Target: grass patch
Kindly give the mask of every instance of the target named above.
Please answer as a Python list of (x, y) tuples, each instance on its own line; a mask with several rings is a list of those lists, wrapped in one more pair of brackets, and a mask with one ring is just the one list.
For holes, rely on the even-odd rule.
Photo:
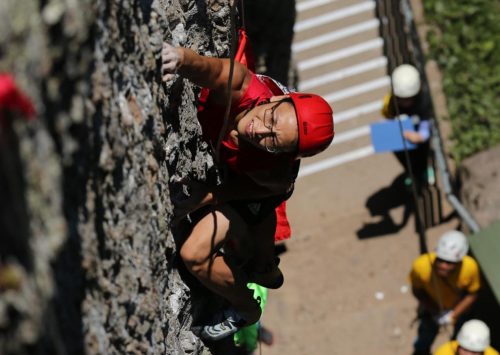
[(435, 60), (443, 71), (443, 85), (453, 130), (452, 139), (454, 143), (452, 150), (458, 162), (478, 152), (496, 145), (500, 143), (500, 2), (489, 0), (424, 0), (426, 21), (435, 28), (428, 33), (429, 53), (430, 57)]

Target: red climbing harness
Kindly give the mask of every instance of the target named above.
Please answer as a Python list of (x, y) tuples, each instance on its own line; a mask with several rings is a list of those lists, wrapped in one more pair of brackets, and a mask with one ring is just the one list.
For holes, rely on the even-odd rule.
[(255, 64), (255, 60), (252, 49), (250, 41), (247, 35), (244, 26), (239, 31), (239, 38), (238, 47), (235, 56), (235, 60), (246, 66), (249, 70), (255, 73), (256, 69)]

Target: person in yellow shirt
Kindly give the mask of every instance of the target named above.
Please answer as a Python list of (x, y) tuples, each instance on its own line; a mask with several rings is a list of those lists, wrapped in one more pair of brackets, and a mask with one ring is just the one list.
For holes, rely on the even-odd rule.
[[(391, 78), (393, 90), (393, 94), (389, 93), (383, 98), (383, 106), (381, 112), (385, 118), (393, 118), (397, 115), (394, 109), (394, 99), (400, 114), (404, 114), (408, 116), (418, 115), (421, 120), (425, 120), (429, 119), (431, 106), (429, 101), (422, 92), (420, 74), (414, 66), (408, 64), (404, 64), (397, 67), (392, 73)], [(407, 138), (415, 143), (418, 143), (422, 140), (415, 136), (413, 140), (410, 134)]]
[(477, 262), (467, 254), (469, 246), (466, 236), (462, 233), (457, 231), (450, 231), (443, 234), (438, 241), (435, 252), (422, 255), (415, 260), (409, 278), (412, 285), (412, 291), (419, 303), (418, 315), (419, 321), (418, 335), (414, 343), (415, 350), (414, 355), (429, 355), (431, 346), (439, 331), (440, 325), (455, 324), (455, 329), (459, 329), (465, 320), (466, 313), (477, 298), (481, 283), (479, 268)]
[[(383, 107), (381, 111), (384, 118), (391, 119), (395, 118), (396, 114), (394, 107), (396, 103), (400, 115), (406, 115), (412, 118), (416, 124), (416, 131), (407, 130), (403, 132), (403, 136), (412, 143), (417, 144), (417, 148), (409, 151), (410, 164), (413, 172), (417, 180), (423, 179), (427, 174), (431, 174), (434, 178), (434, 171), (427, 168), (427, 160), (429, 148), (430, 126), (429, 121), (431, 110), (430, 98), (422, 93), (421, 86), (420, 74), (414, 66), (408, 64), (404, 64), (397, 67), (393, 72), (391, 76), (393, 89), (393, 93), (388, 93), (383, 100)], [(409, 187), (411, 180), (408, 175), (409, 171), (407, 166), (404, 150), (394, 153), (399, 162), (404, 168), (407, 175), (405, 183)]]
[(469, 320), (471, 321), (465, 322), (458, 334), (457, 339), (458, 340), (445, 343), (433, 354), (435, 355), (500, 355), (495, 349), (490, 346), (490, 331), (487, 325), (483, 322), (479, 320)]

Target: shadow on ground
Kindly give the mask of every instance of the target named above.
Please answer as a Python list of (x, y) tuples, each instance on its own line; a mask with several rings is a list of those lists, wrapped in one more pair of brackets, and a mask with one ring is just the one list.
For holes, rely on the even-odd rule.
[[(381, 189), (369, 197), (365, 205), (369, 211), (372, 217), (380, 216), (382, 218), (379, 222), (363, 224), (363, 227), (356, 232), (359, 239), (363, 239), (382, 236), (396, 233), (406, 226), (411, 215), (414, 211), (414, 204), (411, 197), (411, 194), (407, 192), (404, 182), (405, 178), (405, 174), (401, 174), (388, 186)], [(400, 223), (395, 223), (390, 214), (390, 210), (404, 205), (403, 219)]]

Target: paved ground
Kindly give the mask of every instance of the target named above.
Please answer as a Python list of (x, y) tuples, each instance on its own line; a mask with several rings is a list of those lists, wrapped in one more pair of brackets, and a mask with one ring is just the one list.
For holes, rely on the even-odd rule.
[[(302, 90), (321, 94), (328, 98), (335, 113), (337, 133), (334, 144), (322, 156), (303, 161), (302, 174), (288, 208), (293, 231), (292, 239), (286, 243), (289, 251), (282, 256), (282, 269), (285, 274), (285, 285), (279, 290), (270, 292), (267, 310), (262, 322), (276, 333), (276, 344), (271, 347), (262, 346), (262, 354), (370, 354), (374, 355), (411, 354), (416, 328), (410, 328), (415, 312), (416, 303), (412, 297), (406, 277), (413, 261), (419, 254), (418, 236), (415, 232), (413, 213), (404, 224), (407, 195), (397, 178), (403, 171), (396, 159), (391, 154), (373, 155), (367, 127), (370, 122), (378, 121), (382, 98), (389, 88), (389, 83), (381, 41), (378, 37), (378, 23), (374, 15), (374, 2), (370, 0), (305, 0), (298, 3), (298, 14), (294, 50), (299, 66)], [(428, 242), (432, 248), (442, 232), (457, 225), (455, 220), (429, 230)], [(445, 341), (442, 335), (435, 345)]]

